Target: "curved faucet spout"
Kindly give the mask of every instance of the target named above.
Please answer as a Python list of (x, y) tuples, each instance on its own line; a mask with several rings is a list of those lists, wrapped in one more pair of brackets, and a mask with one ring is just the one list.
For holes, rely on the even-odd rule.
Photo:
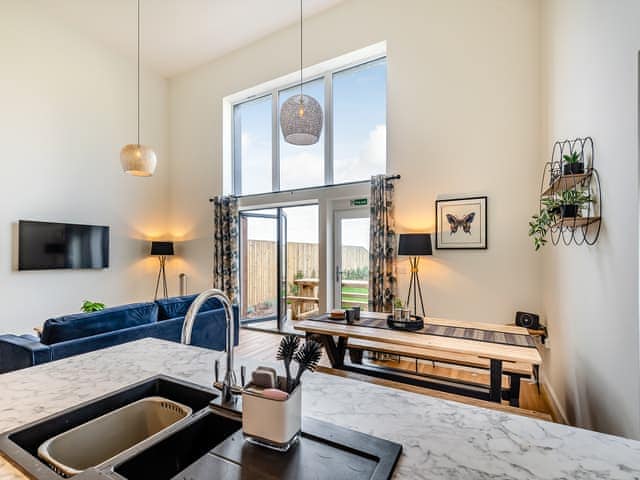
[(220, 289), (208, 289), (197, 296), (191, 305), (185, 317), (182, 329), (181, 340), (181, 344), (191, 344), (192, 332), (196, 317), (203, 304), (208, 300), (212, 298), (216, 298), (222, 303), (225, 314), (226, 338), (226, 373), (224, 377), (223, 388), (223, 396), (226, 402), (231, 396), (231, 389), (236, 382), (233, 363), (234, 359), (234, 353), (235, 333), (233, 321), (233, 313), (231, 303), (228, 297)]

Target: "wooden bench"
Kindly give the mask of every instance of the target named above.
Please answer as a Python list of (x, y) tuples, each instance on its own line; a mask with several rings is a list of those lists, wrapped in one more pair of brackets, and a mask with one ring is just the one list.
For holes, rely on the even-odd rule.
[[(361, 362), (362, 352), (367, 351), (384, 353), (434, 362), (486, 370), (490, 369), (490, 363), (489, 359), (458, 353), (432, 349), (407, 346), (361, 339), (349, 338), (347, 346), (351, 359), (357, 363)], [(509, 379), (508, 385), (503, 383), (503, 387), (508, 389), (509, 394), (506, 399), (514, 406), (518, 405), (519, 401), (520, 379), (525, 378), (531, 378), (533, 371), (531, 365), (505, 361), (503, 365), (503, 372)]]
[[(295, 320), (302, 319), (303, 317), (316, 315), (319, 310), (319, 297), (295, 296), (287, 296), (287, 302), (291, 303), (292, 311), (292, 319)], [(303, 312), (303, 307), (309, 304), (314, 305), (317, 307), (308, 312)]]

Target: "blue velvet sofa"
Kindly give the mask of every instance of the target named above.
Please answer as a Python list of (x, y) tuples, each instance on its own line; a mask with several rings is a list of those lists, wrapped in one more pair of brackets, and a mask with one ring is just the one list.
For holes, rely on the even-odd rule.
[[(148, 337), (180, 342), (183, 321), (189, 307), (196, 296), (174, 297), (150, 303), (138, 303), (108, 308), (98, 312), (73, 314), (46, 320), (40, 338), (33, 335), (0, 335), (0, 373), (4, 373), (124, 343)], [(224, 311), (220, 301), (214, 298), (208, 300), (202, 307), (196, 319), (192, 335), (192, 344), (216, 350), (224, 350), (226, 345), (226, 333)], [(236, 346), (238, 339), (238, 307), (233, 306)]]

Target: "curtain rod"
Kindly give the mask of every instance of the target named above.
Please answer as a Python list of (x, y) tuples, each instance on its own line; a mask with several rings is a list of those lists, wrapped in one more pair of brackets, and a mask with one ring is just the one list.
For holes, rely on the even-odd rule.
[[(370, 183), (370, 180), (365, 180), (361, 181), (347, 182), (337, 184), (317, 186), (305, 187), (294, 189), (278, 191), (279, 192), (267, 192), (254, 194), (240, 195), (231, 195), (231, 197), (240, 198), (257, 197), (267, 195), (271, 195), (292, 193), (317, 189), (324, 188), (340, 187), (345, 186), (357, 185), (366, 183)], [(402, 177), (398, 174), (394, 175), (386, 176), (386, 180), (396, 180)], [(209, 198), (209, 202), (212, 202), (216, 199), (212, 198)]]

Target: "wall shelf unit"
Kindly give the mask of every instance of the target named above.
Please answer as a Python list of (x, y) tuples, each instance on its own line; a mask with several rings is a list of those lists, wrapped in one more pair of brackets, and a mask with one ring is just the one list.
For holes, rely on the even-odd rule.
[[(549, 202), (562, 202), (563, 195), (572, 194), (584, 198), (584, 205), (578, 209), (578, 215), (563, 217), (560, 212), (560, 208), (556, 207), (554, 213), (555, 220), (549, 228), (549, 235), (553, 245), (557, 245), (561, 241), (566, 245), (574, 244), (579, 245), (585, 244), (594, 245), (598, 240), (601, 228), (602, 197), (600, 188), (599, 175), (594, 166), (594, 144), (591, 137), (561, 140), (554, 143), (550, 162), (546, 163), (543, 172), (540, 193), (540, 212), (548, 208)], [(566, 156), (576, 155), (578, 161), (572, 164), (566, 161)]]

